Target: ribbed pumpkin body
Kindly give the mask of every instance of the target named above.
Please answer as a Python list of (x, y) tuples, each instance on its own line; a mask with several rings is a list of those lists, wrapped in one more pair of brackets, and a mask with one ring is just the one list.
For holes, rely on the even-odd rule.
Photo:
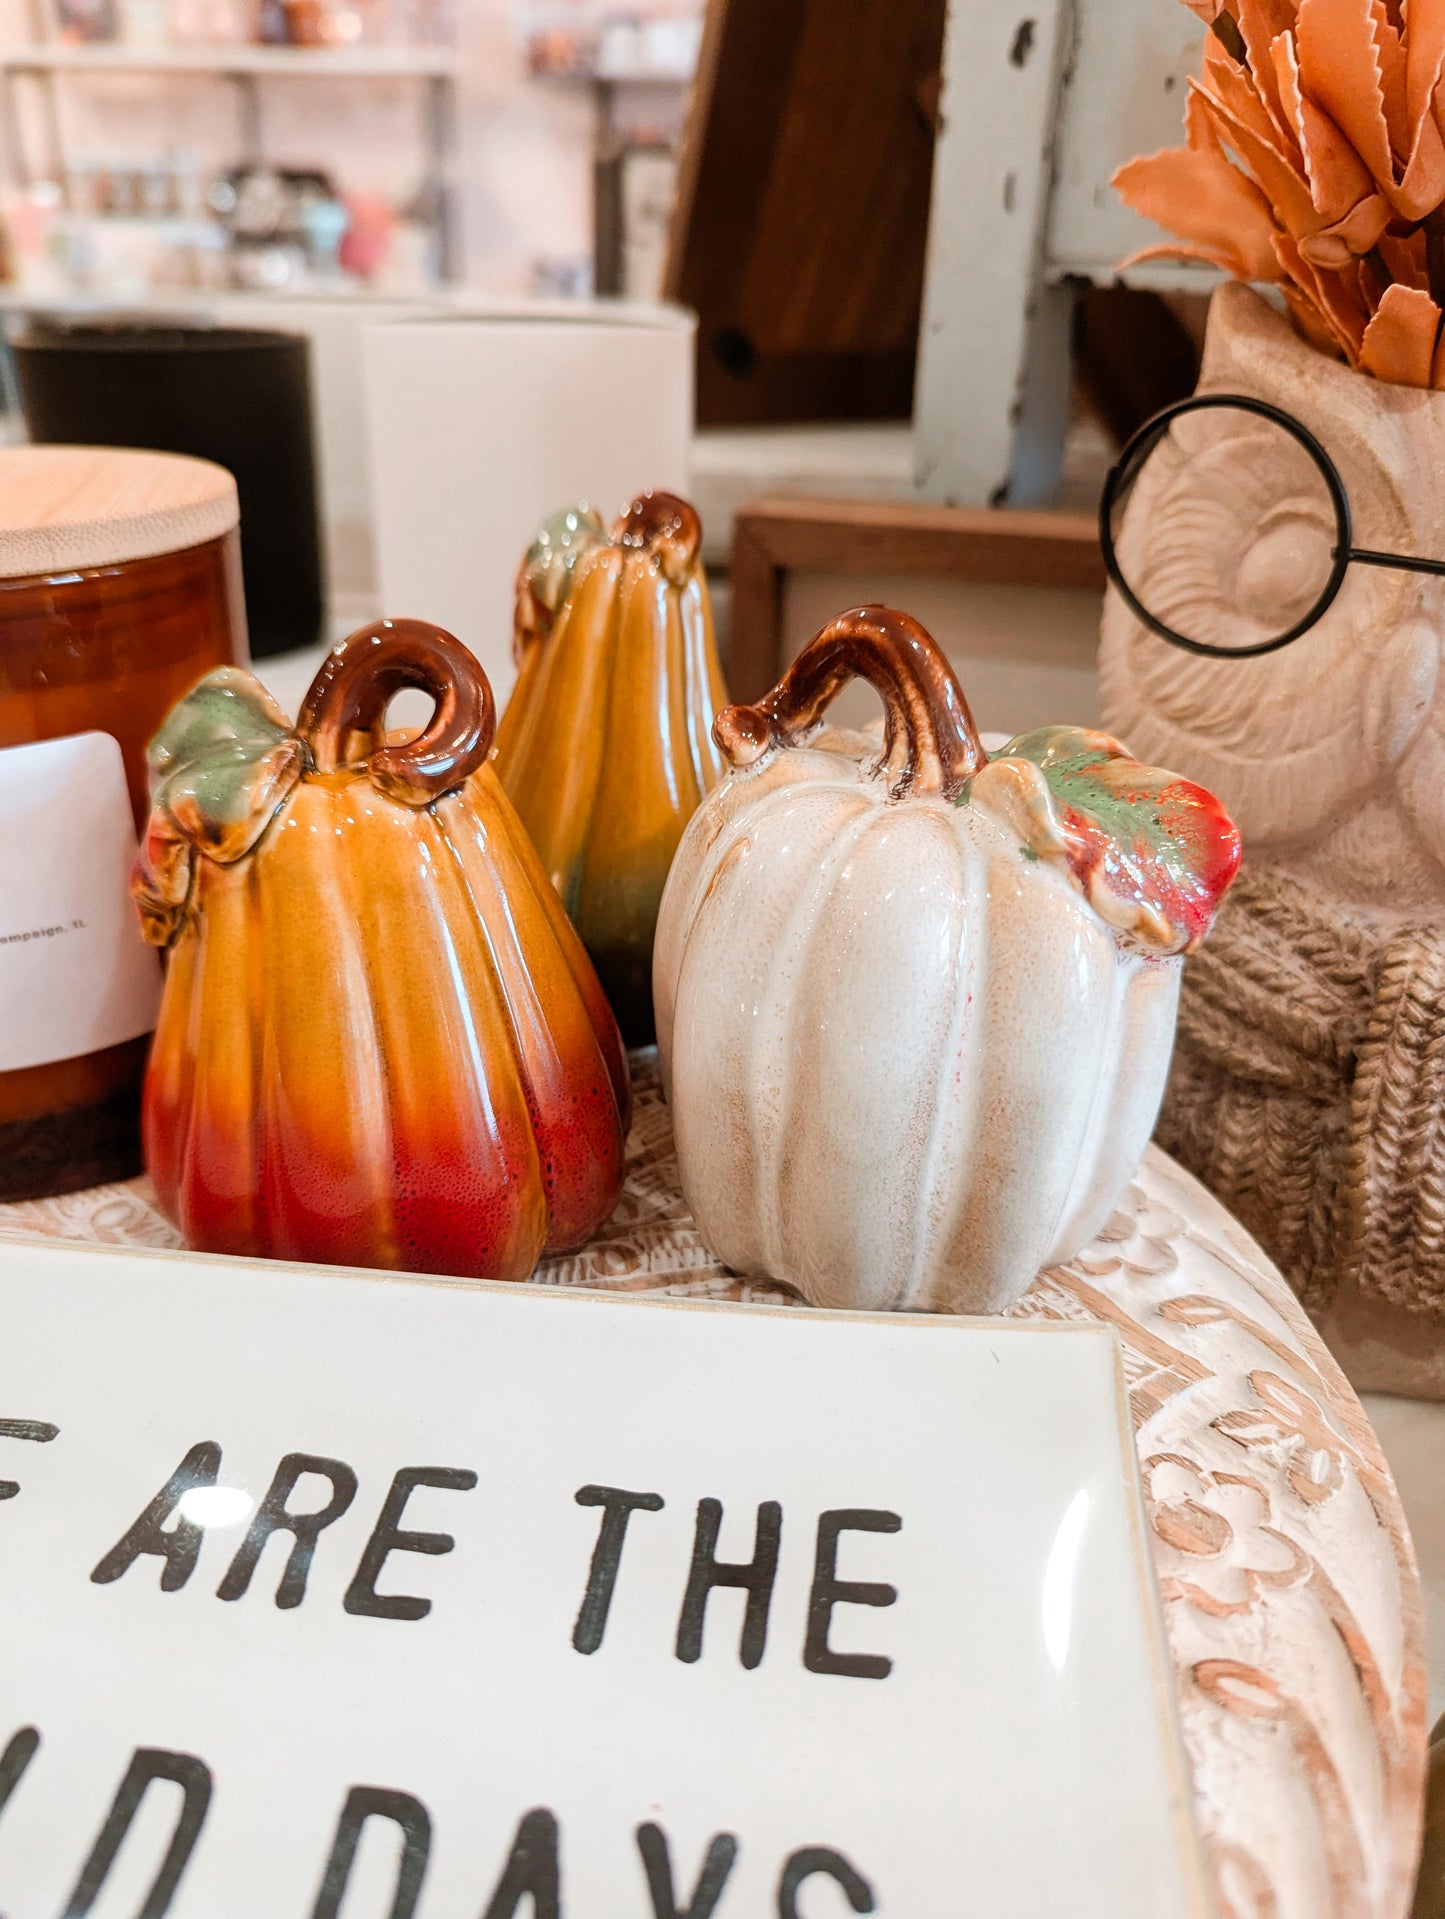
[[(1202, 930), (1238, 859), (1237, 836), (1210, 796), (1136, 764), (1106, 737), (1068, 728), (1024, 737), (989, 764), (975, 742), (940, 773), (937, 745), (916, 738), (964, 706), (946, 665), (914, 623), (872, 608), (838, 620), (842, 653), (866, 640), (882, 656), (913, 635), (928, 645), (934, 714), (908, 715), (909, 760), (879, 767), (879, 741), (859, 734), (797, 745), (776, 720), (788, 683), (761, 708), (731, 708), (719, 723), (741, 763), (694, 817), (674, 862), (659, 920), (655, 965), (658, 1038), (684, 1193), (709, 1246), (731, 1268), (788, 1282), (816, 1305), (1000, 1312), (1045, 1264), (1073, 1255), (1103, 1224), (1148, 1142), (1168, 1071), (1183, 950)], [(1156, 870), (1130, 838), (1105, 846), (1101, 818), (1141, 806), (1150, 832), (1184, 823)], [(902, 699), (879, 673), (890, 712), (889, 744), (903, 744)], [(1087, 789), (1100, 815), (1073, 804)], [(800, 702), (809, 723), (822, 701)]]
[(651, 958), (657, 912), (669, 866), (688, 819), (722, 774), (722, 761), (710, 734), (715, 713), (725, 700), (705, 582), (697, 558), (697, 518), (685, 504), (657, 494), (636, 503), (611, 534), (577, 555), (549, 632), (524, 641), (518, 683), (497, 732), (496, 769), (588, 951), (629, 1044), (646, 1044), (652, 1037)]
[(716, 1255), (736, 1271), (774, 1276), (827, 1307), (1002, 1310), (1043, 1264), (1077, 1250), (1103, 1222), (1147, 1143), (1168, 1073), (1181, 961), (1127, 953), (1063, 875), (1027, 862), (1014, 835), (980, 811), (935, 797), (890, 804), (885, 787), (833, 753), (796, 750), (713, 798), (683, 840), (658, 929), (658, 1033), (688, 1204)]
[[(238, 857), (211, 858), (203, 844), (187, 847), (188, 880), (146, 1086), (143, 1120), (147, 1162), (161, 1202), (193, 1248), (514, 1280), (526, 1276), (543, 1251), (580, 1246), (613, 1210), (621, 1184), (627, 1095), (626, 1060), (593, 970), (492, 771), (485, 765), (426, 805), (403, 803), (380, 788), (364, 764), (325, 772), (303, 769), (253, 845)], [(169, 887), (167, 833), (154, 828), (139, 882), (153, 897)]]

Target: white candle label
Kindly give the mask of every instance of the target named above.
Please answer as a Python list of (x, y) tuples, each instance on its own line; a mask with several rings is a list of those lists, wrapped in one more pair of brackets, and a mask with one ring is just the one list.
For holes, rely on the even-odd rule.
[(568, 1296), (554, 1289), (413, 1282), (251, 1262), (12, 1243), (0, 1257), (0, 1893), (7, 1919), (530, 1919), (1060, 1919), (1201, 1919), (1206, 1910), (1144, 1534), (1117, 1345), (1110, 1332)]
[(161, 977), (158, 957), (142, 938), (126, 880), (136, 843), (120, 748), (109, 734), (93, 732), (0, 750), (0, 1072), (42, 1065), (101, 1050), (153, 1030), (159, 1006)]

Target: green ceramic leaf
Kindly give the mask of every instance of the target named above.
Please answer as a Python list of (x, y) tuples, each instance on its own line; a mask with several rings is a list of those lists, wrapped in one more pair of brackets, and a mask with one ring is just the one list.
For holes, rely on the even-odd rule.
[(1112, 737), (1096, 730), (1058, 726), (1038, 729), (1012, 739), (970, 783), (969, 795), (1004, 812), (1029, 853), (1063, 862), (1104, 919), (1155, 951), (1189, 951), (1201, 941), (1240, 862), (1239, 832), (1214, 795), (1175, 774), (1139, 763)]
[(170, 713), (146, 751), (153, 808), (166, 816), (182, 834), (213, 858), (225, 863), (240, 857), (254, 846), (302, 770), (303, 750), (281, 710), (253, 675), (229, 666), (206, 676)]
[(597, 513), (583, 501), (575, 506), (559, 510), (543, 524), (524, 558), (519, 584), (528, 588), (537, 608), (549, 615), (553, 623), (569, 595), (578, 563), (607, 539), (606, 529)]

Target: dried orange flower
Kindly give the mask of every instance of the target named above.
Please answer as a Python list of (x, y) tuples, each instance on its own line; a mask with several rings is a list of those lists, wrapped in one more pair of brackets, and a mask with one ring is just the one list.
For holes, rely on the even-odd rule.
[(1210, 262), (1236, 278), (1278, 284), (1297, 325), (1311, 341), (1381, 379), (1424, 387), (1445, 387), (1445, 87), (1445, 0), (1198, 0), (1186, 1), (1210, 28), (1199, 78), (1190, 81), (1185, 146), (1137, 158), (1118, 170), (1113, 182), (1130, 207), (1182, 237), (1133, 257), (1183, 256)]

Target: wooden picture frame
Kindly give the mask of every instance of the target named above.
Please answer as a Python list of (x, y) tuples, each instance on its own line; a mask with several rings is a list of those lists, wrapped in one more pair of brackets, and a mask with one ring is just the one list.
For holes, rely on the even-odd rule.
[(783, 669), (783, 601), (789, 571), (844, 573), (864, 579), (886, 575), (912, 574), (976, 584), (1103, 591), (1106, 577), (1094, 515), (1084, 513), (943, 507), (914, 502), (763, 497), (741, 508), (735, 517), (730, 567), (731, 589), (729, 684), (734, 699), (756, 701), (776, 683)]

